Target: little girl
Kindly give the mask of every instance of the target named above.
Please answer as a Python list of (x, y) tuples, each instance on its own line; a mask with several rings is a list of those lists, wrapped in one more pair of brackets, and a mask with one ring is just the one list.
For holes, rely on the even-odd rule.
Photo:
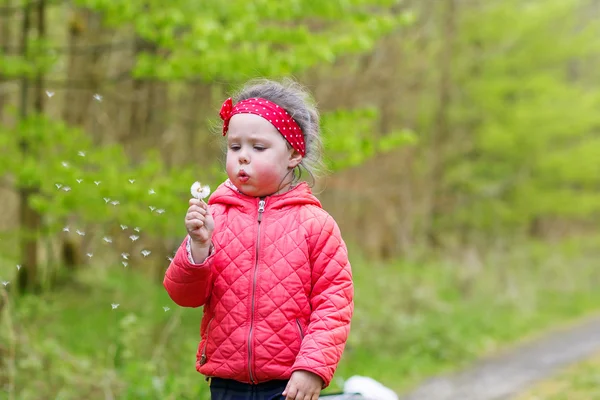
[(249, 83), (234, 100), (228, 99), (222, 104), (223, 135), (227, 135), (226, 169), (228, 177), (209, 198), (208, 204), (193, 198), (184, 221), (188, 234), (166, 272), (164, 286), (174, 302), (183, 307), (204, 307), (196, 367), (209, 380), (212, 399), (275, 399), (283, 396), (287, 399), (316, 400), (321, 390), (330, 384), (348, 337), (353, 309), (353, 282), (346, 247), (336, 223), (312, 193), (307, 183), (300, 181), (302, 167), (312, 174), (311, 168), (320, 161), (319, 117), (303, 87), (292, 81), (277, 82), (262, 80)]

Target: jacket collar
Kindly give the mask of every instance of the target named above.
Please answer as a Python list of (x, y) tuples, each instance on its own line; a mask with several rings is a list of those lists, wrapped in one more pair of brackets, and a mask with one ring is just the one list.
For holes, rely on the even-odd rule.
[[(311, 190), (306, 182), (301, 182), (287, 192), (265, 197), (266, 207), (274, 209), (279, 209), (287, 206), (300, 205), (314, 205), (321, 208), (322, 206), (319, 200), (313, 195)], [(208, 203), (209, 205), (216, 204), (221, 204), (229, 206), (239, 207), (243, 209), (254, 209), (258, 206), (259, 198), (246, 195), (242, 193), (228, 180), (219, 185), (210, 197)]]

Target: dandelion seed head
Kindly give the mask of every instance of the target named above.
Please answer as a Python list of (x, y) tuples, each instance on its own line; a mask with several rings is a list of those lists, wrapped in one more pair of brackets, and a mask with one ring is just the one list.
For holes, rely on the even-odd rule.
[(210, 188), (207, 184), (203, 186), (200, 182), (197, 181), (192, 184), (191, 189), (191, 194), (194, 198), (199, 199), (203, 199), (207, 197), (210, 193)]

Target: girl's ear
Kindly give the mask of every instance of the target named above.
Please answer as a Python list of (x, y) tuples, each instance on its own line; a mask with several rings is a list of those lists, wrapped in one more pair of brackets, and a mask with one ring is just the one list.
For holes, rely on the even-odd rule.
[(302, 160), (302, 156), (297, 150), (293, 150), (290, 155), (288, 166), (289, 169), (292, 169), (299, 165)]

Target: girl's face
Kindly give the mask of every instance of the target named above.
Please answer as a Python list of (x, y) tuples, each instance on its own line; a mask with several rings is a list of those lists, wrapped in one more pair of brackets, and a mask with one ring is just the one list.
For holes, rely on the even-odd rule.
[(227, 174), (232, 183), (243, 193), (250, 196), (261, 197), (281, 192), (289, 187), (292, 177), (291, 169), (300, 163), (302, 156), (296, 151), (288, 147), (286, 140), (273, 125), (260, 116), (252, 114), (236, 114), (231, 118), (227, 135), (228, 147), (226, 165)]

